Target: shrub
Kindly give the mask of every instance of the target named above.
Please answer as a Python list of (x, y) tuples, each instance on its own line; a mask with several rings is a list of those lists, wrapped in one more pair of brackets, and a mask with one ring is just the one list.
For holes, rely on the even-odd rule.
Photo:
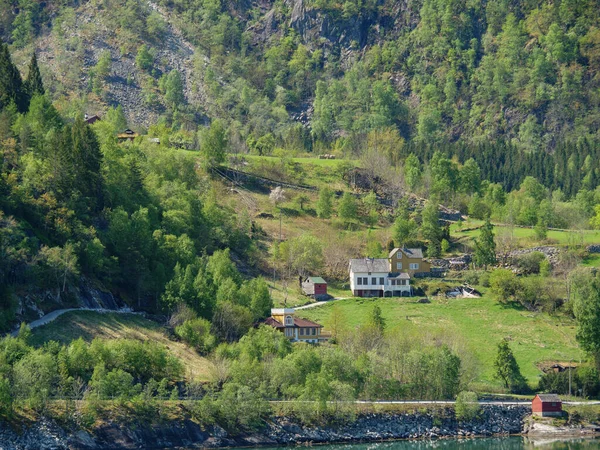
[(108, 372), (102, 363), (101, 365), (96, 366), (89, 385), (100, 399), (111, 399), (115, 398), (121, 401), (130, 399), (141, 392), (141, 384), (134, 385), (134, 380), (132, 375), (120, 369), (114, 369)]
[(455, 413), (457, 420), (462, 421), (469, 421), (475, 419), (479, 415), (481, 411), (481, 407), (478, 401), (477, 394), (473, 392), (463, 391), (458, 394), (456, 399), (455, 408)]
[(524, 273), (529, 274), (538, 274), (540, 271), (540, 265), (546, 258), (544, 254), (540, 252), (533, 252), (526, 254), (522, 255), (516, 258), (516, 264)]
[(195, 348), (199, 352), (205, 354), (211, 351), (216, 346), (216, 339), (210, 332), (211, 323), (207, 320), (202, 318), (195, 318), (197, 319), (187, 320), (182, 324), (175, 328), (175, 333), (184, 341)]

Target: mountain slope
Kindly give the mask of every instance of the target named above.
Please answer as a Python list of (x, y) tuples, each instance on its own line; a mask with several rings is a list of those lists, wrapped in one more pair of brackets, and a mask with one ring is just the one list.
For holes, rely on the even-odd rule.
[[(366, 133), (392, 127), (403, 139), (419, 145), (459, 141), (473, 145), (504, 140), (526, 151), (551, 149), (565, 141), (596, 139), (600, 117), (596, 95), (600, 49), (599, 14), (593, 2), (565, 0), (552, 3), (496, 0), (467, 2), (431, 0), (395, 2), (389, 0), (333, 2), (329, 0), (248, 1), (244, 2), (193, 2), (186, 0), (162, 0), (156, 4), (132, 0), (124, 3), (108, 0), (68, 8), (52, 2), (39, 10), (32, 30), (24, 30), (22, 10), (4, 15), (2, 35), (23, 50), (23, 63), (33, 41), (43, 54), (43, 61), (55, 61), (47, 76), (54, 79), (52, 91), (56, 98), (68, 98), (73, 87), (85, 94), (90, 106), (100, 109), (108, 104), (122, 103), (131, 122), (147, 125), (160, 115), (167, 122), (190, 129), (202, 120), (201, 112), (228, 120), (239, 148), (269, 152), (276, 146), (303, 149), (329, 147), (339, 140), (345, 152), (360, 153)], [(174, 100), (160, 77), (174, 69), (183, 74), (185, 98)], [(90, 81), (91, 67), (97, 64), (102, 50), (109, 50), (113, 67), (103, 82)], [(134, 59), (142, 43), (156, 53), (145, 70), (135, 68)]]

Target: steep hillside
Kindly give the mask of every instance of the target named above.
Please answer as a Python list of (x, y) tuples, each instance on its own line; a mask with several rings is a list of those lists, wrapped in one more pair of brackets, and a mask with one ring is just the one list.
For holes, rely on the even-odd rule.
[[(600, 116), (595, 95), (600, 46), (599, 17), (595, 2), (564, 0), (556, 2), (509, 2), (498, 0), (469, 2), (430, 0), (399, 2), (384, 0), (334, 2), (327, 0), (309, 0), (225, 2), (193, 2), (186, 0), (162, 0), (157, 2), (104, 0), (70, 4), (51, 2), (42, 5), (27, 1), (4, 0), (6, 7), (0, 21), (0, 34), (22, 52), (22, 66), (33, 48), (40, 50), (42, 60), (52, 62), (45, 76), (54, 80), (52, 91), (56, 99), (72, 98), (73, 87), (86, 96), (87, 105), (70, 105), (71, 110), (104, 109), (106, 105), (122, 104), (132, 124), (150, 125), (157, 117), (189, 130), (202, 121), (202, 113), (227, 120), (238, 149), (267, 153), (279, 146), (287, 149), (320, 150), (332, 147), (349, 154), (360, 154), (375, 132), (387, 131), (387, 144), (398, 150), (406, 140), (417, 153), (420, 147), (458, 141), (471, 147), (503, 141), (522, 151), (541, 151), (596, 138)], [(177, 81), (161, 77), (174, 70), (182, 75), (185, 96), (180, 94)], [(111, 57), (102, 63), (102, 51)]]
[[(194, 75), (194, 64), (206, 64), (208, 60), (196, 57), (195, 49), (183, 36), (180, 30), (170, 24), (169, 16), (163, 8), (151, 2), (136, 5), (136, 14), (146, 19), (145, 29), (139, 29), (143, 25), (129, 22), (121, 17), (119, 9), (94, 2), (85, 2), (72, 8), (57, 9), (52, 16), (49, 28), (42, 31), (32, 47), (38, 55), (47, 91), (72, 115), (84, 113), (103, 115), (109, 106), (121, 105), (131, 126), (142, 126), (146, 128), (157, 123), (159, 117), (172, 107), (166, 95), (167, 87), (159, 87), (159, 80), (173, 71), (181, 75), (181, 92), (177, 92), (177, 101), (190, 107), (183, 122), (197, 124), (203, 121), (201, 104), (206, 100), (203, 89)], [(15, 62), (25, 65), (32, 50), (30, 45), (15, 53)], [(140, 63), (137, 59), (138, 50), (143, 44), (148, 50), (147, 57), (151, 62)]]

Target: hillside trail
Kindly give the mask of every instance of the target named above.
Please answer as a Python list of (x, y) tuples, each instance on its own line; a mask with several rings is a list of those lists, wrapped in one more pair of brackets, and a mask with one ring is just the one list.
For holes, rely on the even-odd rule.
[[(131, 308), (124, 308), (116, 310), (103, 308), (68, 308), (66, 309), (61, 309), (53, 311), (45, 315), (38, 319), (26, 324), (30, 329), (34, 329), (47, 324), (53, 321), (62, 315), (68, 312), (75, 311), (91, 311), (101, 313), (133, 314), (143, 314), (138, 312), (134, 312)], [(18, 328), (10, 333), (11, 337), (16, 337), (19, 332), (19, 328)]]

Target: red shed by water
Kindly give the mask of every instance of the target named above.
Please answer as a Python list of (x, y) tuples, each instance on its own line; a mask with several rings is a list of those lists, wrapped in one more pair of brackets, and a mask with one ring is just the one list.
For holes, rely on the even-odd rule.
[(533, 415), (545, 417), (550, 416), (562, 416), (562, 403), (558, 395), (554, 394), (538, 394), (532, 401), (532, 413)]

